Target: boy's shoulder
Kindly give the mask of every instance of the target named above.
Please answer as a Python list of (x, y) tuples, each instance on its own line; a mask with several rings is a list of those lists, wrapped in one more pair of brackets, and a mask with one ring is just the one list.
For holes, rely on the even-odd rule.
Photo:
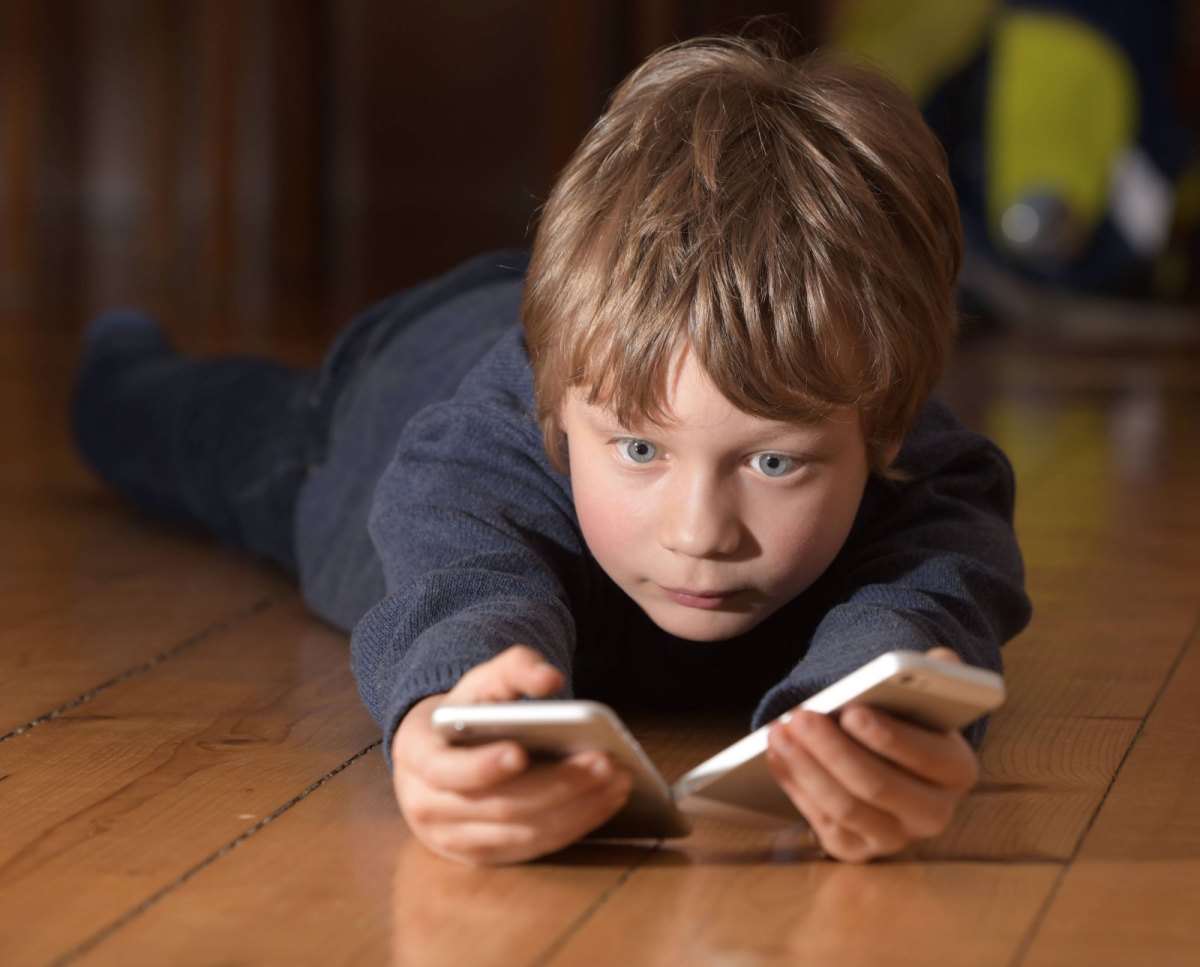
[(1011, 521), (1015, 502), (1015, 476), (1010, 462), (999, 446), (986, 436), (968, 427), (941, 401), (931, 397), (921, 408), (893, 464), (899, 475), (896, 479), (873, 477), (867, 487), (860, 516), (863, 521), (898, 520), (904, 517), (949, 522), (965, 506), (982, 502), (989, 505), (1004, 518)]
[(452, 467), (471, 468), (477, 482), (487, 488), (506, 478), (528, 474), (548, 478), (555, 490), (565, 489), (565, 476), (551, 465), (546, 456), (535, 411), (533, 375), (525, 337), (514, 310), (514, 316), (498, 328), (480, 331), (480, 342), (473, 352), (474, 362), (461, 375), (452, 391), (436, 394), (409, 418), (395, 440), (394, 457), (380, 485), (377, 499), (387, 499), (389, 487), (409, 492), (418, 478), (427, 473), (446, 475)]
[(452, 399), (478, 405), (493, 405), (532, 417), (534, 387), (529, 353), (523, 331), (514, 317), (512, 325), (499, 333), (467, 374)]
[(907, 435), (896, 459), (896, 467), (911, 479), (918, 480), (945, 472), (956, 463), (967, 458), (979, 459), (1009, 467), (1008, 461), (1001, 449), (986, 436), (966, 426), (949, 407), (935, 397), (930, 397), (921, 408)]

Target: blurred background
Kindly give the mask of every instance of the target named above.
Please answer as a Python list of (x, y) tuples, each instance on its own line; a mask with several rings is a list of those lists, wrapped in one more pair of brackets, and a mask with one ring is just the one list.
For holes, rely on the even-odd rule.
[(717, 30), (737, 30), (758, 14), (791, 34), (796, 50), (829, 45), (853, 49), (883, 64), (909, 88), (948, 148), (971, 250), (963, 302), (974, 317), (1003, 324), (1042, 292), (1138, 300), (1148, 305), (1191, 306), (1195, 300), (1200, 189), (1194, 136), (1200, 111), (1200, 4), (1167, 0), (1000, 2), (996, 0), (561, 0), (0, 0), (0, 311), (73, 332), (88, 313), (115, 302), (144, 304), (205, 348), (269, 346), (328, 334), (371, 301), (489, 247), (528, 244), (536, 212), (559, 170), (617, 82), (651, 51), (670, 41)]

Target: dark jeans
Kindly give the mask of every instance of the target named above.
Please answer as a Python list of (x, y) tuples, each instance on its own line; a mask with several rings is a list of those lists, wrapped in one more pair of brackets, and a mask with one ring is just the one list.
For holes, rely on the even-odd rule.
[(73, 432), (79, 451), (99, 475), (146, 510), (202, 528), (229, 545), (272, 560), (294, 574), (297, 566), (294, 532), (296, 501), (310, 469), (323, 461), (340, 394), (398, 331), (444, 300), (522, 271), (528, 259), (524, 252), (492, 252), (478, 257), (439, 277), (389, 297), (362, 313), (337, 339), (316, 370), (305, 373), (262, 358), (242, 356), (208, 359), (182, 357), (171, 350), (150, 319), (134, 311), (109, 313), (105, 335), (97, 333), (83, 359), (72, 405)]
[(311, 461), (319, 454), (324, 409), (314, 376), (259, 358), (187, 359), (164, 349), (102, 352), (85, 361), (73, 403), (73, 428), (78, 449), (94, 470), (118, 491), (151, 513), (202, 528), (228, 544), (267, 558), (295, 573), (296, 565), (292, 531), (296, 498)]

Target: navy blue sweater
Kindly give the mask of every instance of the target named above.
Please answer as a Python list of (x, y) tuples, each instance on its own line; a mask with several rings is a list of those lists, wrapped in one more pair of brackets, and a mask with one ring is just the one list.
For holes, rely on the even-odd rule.
[(314, 610), (352, 632), (352, 659), (361, 694), (388, 740), (412, 703), (450, 688), (467, 670), (517, 642), (533, 646), (567, 675), (569, 693), (608, 701), (620, 708), (744, 707), (760, 725), (879, 654), (897, 648), (951, 647), (969, 663), (1000, 670), (1000, 645), (1021, 630), (1030, 617), (1020, 554), (1011, 527), (1014, 481), (1007, 459), (990, 441), (965, 429), (936, 402), (924, 407), (897, 460), (910, 482), (870, 479), (851, 535), (823, 577), (744, 637), (710, 644), (679, 640), (659, 630), (601, 570), (583, 540), (572, 503), (570, 480), (549, 465), (533, 413), (531, 372), (517, 318), (522, 283), (492, 256), (372, 311), (394, 330), (366, 358), (338, 408), (329, 455), (301, 492), (297, 531), (302, 586)]

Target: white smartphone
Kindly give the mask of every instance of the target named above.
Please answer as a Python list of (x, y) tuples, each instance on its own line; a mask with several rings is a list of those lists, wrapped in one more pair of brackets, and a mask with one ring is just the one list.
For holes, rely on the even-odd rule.
[[(830, 715), (851, 704), (868, 705), (925, 726), (944, 731), (959, 729), (1001, 705), (1005, 696), (1002, 677), (989, 670), (933, 659), (917, 652), (895, 651), (877, 658), (801, 704), (798, 708)], [(768, 725), (757, 730), (685, 774), (671, 789), (678, 808), (691, 815), (715, 817), (753, 825), (778, 826), (798, 823), (804, 820), (771, 774), (766, 758)]]
[[(634, 778), (634, 790), (622, 811), (588, 838), (666, 838), (684, 836), (691, 830), (690, 816), (708, 816), (759, 826), (791, 825), (804, 821), (775, 780), (766, 762), (768, 725), (754, 732), (692, 769), (670, 789), (640, 746), (609, 707), (593, 701), (555, 700), (441, 706), (433, 712), (434, 729), (454, 744), (474, 745), (503, 740), (515, 740), (535, 756), (560, 757), (584, 750), (605, 750)], [(1001, 705), (1005, 696), (1002, 678), (991, 671), (934, 659), (917, 652), (895, 651), (877, 658), (801, 704), (799, 708), (830, 715), (851, 704), (866, 704), (928, 727), (943, 730), (958, 729)]]
[(667, 784), (639, 744), (608, 706), (593, 701), (555, 700), (439, 706), (432, 714), (434, 729), (453, 744), (475, 745), (502, 740), (515, 740), (533, 756), (560, 758), (581, 751), (601, 751), (609, 753), (618, 765), (631, 773), (634, 789), (622, 810), (603, 826), (589, 835), (588, 839), (665, 838), (684, 836), (691, 830), (691, 820), (675, 806)]

